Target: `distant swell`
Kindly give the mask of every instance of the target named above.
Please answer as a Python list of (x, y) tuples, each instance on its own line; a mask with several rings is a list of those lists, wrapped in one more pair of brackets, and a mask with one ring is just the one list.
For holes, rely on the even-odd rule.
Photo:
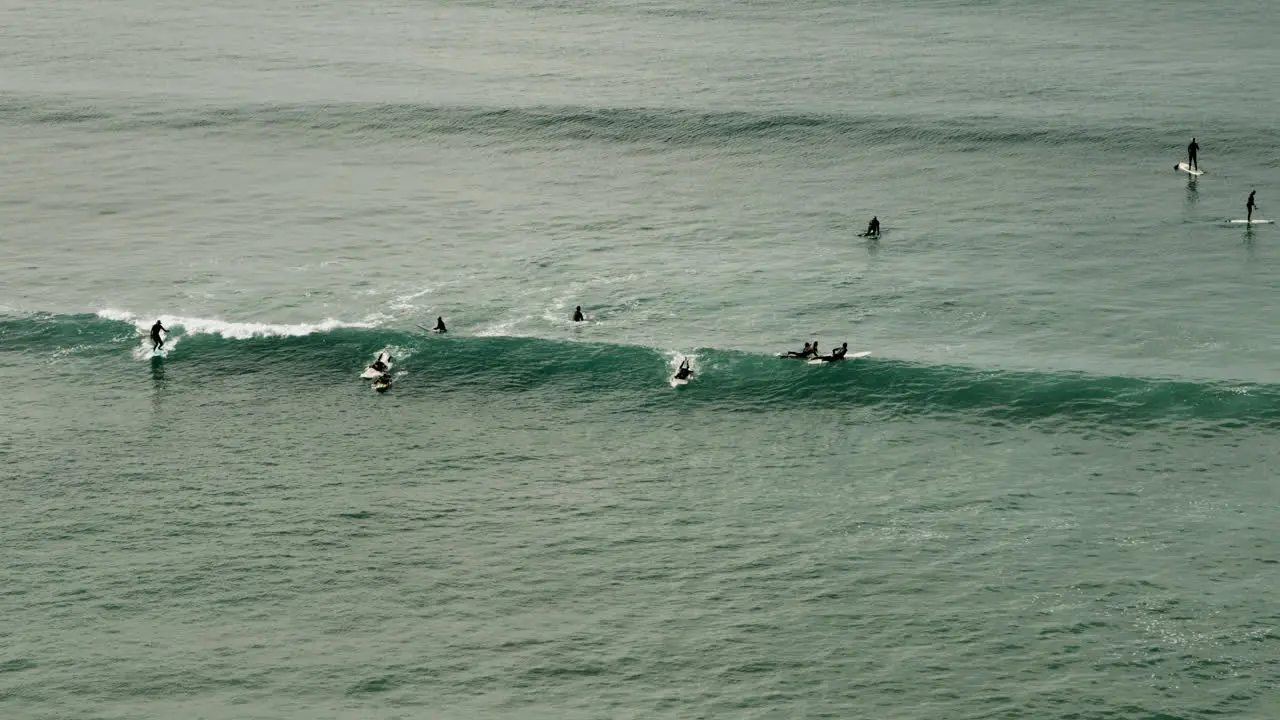
[(991, 116), (900, 117), (822, 113), (730, 111), (720, 112), (653, 108), (521, 107), (496, 108), (435, 106), (416, 104), (325, 104), (174, 108), (170, 106), (91, 104), (41, 98), (10, 98), (0, 99), (0, 122), (17, 125), (43, 124), (74, 125), (91, 131), (168, 130), (232, 131), (292, 135), (333, 134), (364, 138), (421, 140), (448, 135), (478, 136), (500, 141), (563, 141), (681, 146), (723, 146), (738, 143), (778, 143), (811, 146), (842, 145), (872, 147), (905, 143), (962, 149), (982, 145), (1085, 145), (1105, 147), (1148, 146), (1156, 151), (1167, 149), (1168, 141), (1147, 125), (1117, 126), (1083, 126), (1060, 121), (1030, 126), (1023, 120)]
[[(203, 320), (204, 327), (175, 326), (181, 344), (165, 363), (215, 375), (272, 372), (311, 384), (348, 383), (377, 350), (390, 346), (401, 356), (397, 367), (433, 392), (512, 393), (547, 391), (566, 402), (608, 402), (641, 409), (658, 409), (676, 404), (695, 404), (728, 411), (760, 412), (810, 408), (867, 408), (891, 417), (926, 416), (975, 421), (1053, 426), (1128, 428), (1185, 426), (1201, 432), (1225, 432), (1249, 426), (1280, 427), (1280, 386), (1149, 378), (1096, 376), (1076, 373), (991, 371), (960, 366), (928, 365), (874, 357), (825, 366), (730, 350), (704, 349), (696, 351), (698, 374), (689, 386), (674, 391), (666, 383), (671, 367), (669, 355), (653, 348), (511, 337), (428, 336), (421, 333), (337, 325), (260, 325), (261, 332), (237, 334)], [(108, 369), (135, 362), (131, 353), (144, 341), (137, 323), (88, 315), (68, 316), (40, 315), (0, 320), (0, 351), (87, 360)], [(413, 379), (404, 382), (399, 392), (413, 394)]]

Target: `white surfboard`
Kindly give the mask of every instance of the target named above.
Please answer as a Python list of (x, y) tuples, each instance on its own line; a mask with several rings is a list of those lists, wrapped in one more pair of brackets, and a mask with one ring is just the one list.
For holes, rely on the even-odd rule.
[(1263, 219), (1254, 219), (1250, 220), (1244, 219), (1234, 219), (1229, 222), (1236, 224), (1270, 224), (1274, 221)]
[[(866, 357), (872, 355), (871, 351), (861, 351), (854, 353), (848, 354), (842, 359), (846, 360)], [(808, 364), (828, 364), (830, 361), (819, 358), (813, 358), (808, 361)]]
[(1203, 175), (1204, 171), (1194, 169), (1186, 162), (1180, 162), (1176, 167), (1177, 170), (1184, 172), (1191, 176), (1196, 177)]
[(384, 372), (388, 372), (392, 366), (391, 357), (385, 350), (378, 354), (378, 359), (382, 360), (387, 366), (386, 370), (382, 371), (376, 370), (371, 366), (367, 367), (361, 374), (361, 379), (375, 379), (380, 376)]

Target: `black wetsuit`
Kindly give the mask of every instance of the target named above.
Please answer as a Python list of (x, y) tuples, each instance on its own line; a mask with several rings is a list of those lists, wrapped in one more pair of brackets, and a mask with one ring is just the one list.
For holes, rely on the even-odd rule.
[(873, 217), (873, 219), (869, 224), (867, 231), (864, 235), (867, 237), (878, 237), (880, 233), (880, 224), (877, 217)]
[(820, 356), (821, 359), (827, 362), (833, 362), (842, 360), (847, 352), (847, 345), (842, 346), (842, 347), (834, 349), (830, 355), (826, 356)]
[(676, 379), (687, 379), (692, 376), (693, 373), (689, 367), (687, 360), (681, 364), (675, 376)]
[(444, 333), (448, 331), (443, 320), (442, 317), (438, 317), (437, 324), (433, 331), (440, 333)]
[(1246, 220), (1251, 222), (1251, 215), (1256, 206), (1254, 198), (1257, 191), (1253, 191), (1249, 195), (1246, 206), (1247, 213)]
[(153, 343), (153, 351), (160, 349), (165, 342), (161, 332), (167, 332), (169, 331), (158, 321), (152, 326), (150, 336)]
[(573, 322), (580, 322), (584, 320), (584, 316), (579, 305), (575, 310), (573, 318)]
[(1188, 165), (1192, 168), (1198, 170), (1198, 162), (1197, 155), (1199, 146), (1193, 137), (1193, 141), (1189, 145), (1187, 149), (1188, 155)]

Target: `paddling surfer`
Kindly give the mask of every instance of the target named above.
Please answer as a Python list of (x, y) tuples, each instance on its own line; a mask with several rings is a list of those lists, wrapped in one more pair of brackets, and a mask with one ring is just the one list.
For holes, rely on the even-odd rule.
[(1257, 208), (1255, 201), (1256, 190), (1253, 190), (1249, 195), (1246, 205), (1247, 215), (1246, 220), (1247, 224), (1251, 222), (1251, 217), (1253, 210)]

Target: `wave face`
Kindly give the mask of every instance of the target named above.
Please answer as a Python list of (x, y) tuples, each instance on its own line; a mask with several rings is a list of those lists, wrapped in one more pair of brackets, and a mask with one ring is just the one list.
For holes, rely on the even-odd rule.
[[(438, 336), (331, 321), (299, 325), (236, 323), (195, 318), (161, 317), (175, 331), (166, 365), (194, 366), (211, 374), (277, 373), (285, 383), (303, 379), (309, 384), (347, 384), (380, 349), (390, 348), (397, 357), (396, 370), (407, 373), (397, 392), (463, 392), (497, 394), (539, 391), (572, 403), (605, 401), (644, 411), (691, 405), (733, 412), (765, 412), (824, 408), (864, 408), (888, 417), (927, 417), (1004, 424), (1130, 429), (1183, 427), (1201, 432), (1224, 432), (1255, 425), (1280, 427), (1280, 386), (1046, 372), (985, 370), (953, 365), (931, 365), (872, 357), (827, 366), (723, 349), (700, 349), (690, 352), (696, 376), (690, 385), (673, 390), (668, 383), (676, 353), (645, 347), (513, 337)], [(150, 321), (132, 321), (106, 311), (99, 315), (36, 315), (0, 321), (0, 346), (7, 353), (86, 359), (110, 365), (112, 359), (133, 361), (147, 358), (146, 328)]]
[[(436, 106), (412, 103), (355, 103), (173, 107), (153, 108), (147, 105), (119, 105), (38, 98), (0, 100), (0, 122), (15, 125), (59, 125), (101, 132), (156, 131), (221, 131), (268, 135), (337, 135), (360, 139), (413, 140), (459, 135), (515, 142), (573, 141), (594, 143), (716, 147), (762, 143), (804, 147), (874, 148), (909, 143), (913, 148), (974, 149), (978, 146), (1085, 146), (1110, 150), (1166, 151), (1171, 140), (1147, 122), (1102, 121), (1096, 124), (1069, 123), (1057, 118), (1050, 122), (995, 115), (857, 115), (829, 112), (709, 111), (670, 108), (557, 106), (497, 107)], [(1226, 126), (1215, 129), (1220, 136), (1244, 135), (1262, 143), (1280, 138), (1275, 131), (1262, 126), (1236, 129)], [(1181, 125), (1167, 129), (1173, 138), (1181, 140)]]

